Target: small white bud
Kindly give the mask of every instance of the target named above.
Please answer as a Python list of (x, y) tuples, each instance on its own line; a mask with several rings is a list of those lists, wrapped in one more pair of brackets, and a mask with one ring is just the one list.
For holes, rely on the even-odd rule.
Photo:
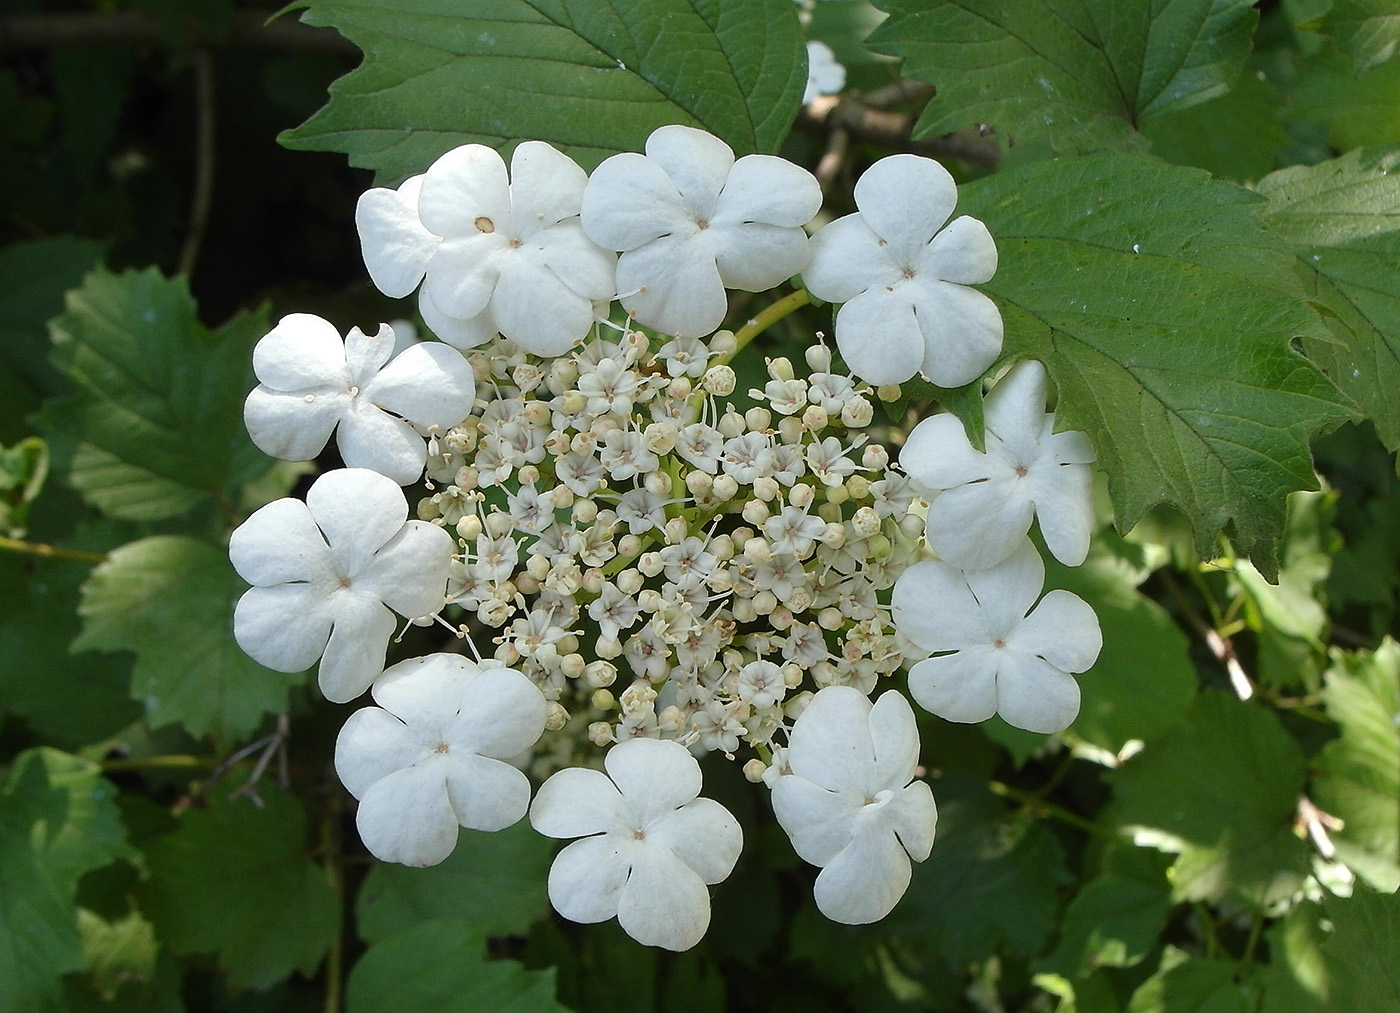
[(720, 330), (713, 334), (708, 344), (709, 349), (712, 355), (724, 357), (734, 354), (737, 350), (737, 342), (734, 333), (729, 330)]
[(590, 723), (588, 730), (589, 741), (593, 744), (600, 747), (609, 745), (614, 739), (614, 733), (612, 725), (604, 720)]
[(429, 521), (439, 518), (441, 514), (439, 507), (434, 497), (426, 497), (419, 500), (417, 507), (417, 515), (420, 519)]
[(711, 492), (714, 480), (712, 476), (700, 470), (693, 470), (686, 473), (685, 483), (690, 492), (696, 496), (705, 496)]
[(873, 407), (867, 398), (857, 395), (846, 402), (841, 411), (841, 419), (843, 424), (850, 428), (863, 428), (869, 425), (873, 419)]
[[(541, 581), (527, 573), (523, 573), (518, 576), (516, 581), (518, 589), (522, 594), (531, 595), (538, 593), (541, 586)], [(543, 558), (541, 557), (531, 557), (534, 558)]]
[(686, 724), (686, 718), (684, 713), (678, 706), (670, 705), (663, 709), (657, 717), (658, 728), (664, 732), (676, 732), (682, 729)]
[(776, 596), (770, 590), (762, 590), (752, 598), (754, 610), (760, 615), (767, 615), (771, 614), (778, 604)]
[(844, 618), (839, 609), (832, 607), (828, 607), (819, 612), (817, 618), (818, 624), (824, 629), (831, 631), (839, 629), (844, 624)]
[(832, 356), (828, 347), (820, 343), (807, 346), (804, 355), (807, 363), (812, 372), (829, 372), (832, 361)]
[(702, 386), (706, 391), (719, 397), (726, 397), (733, 393), (736, 385), (736, 377), (733, 369), (726, 365), (717, 365), (709, 369), (702, 378)]
[(873, 507), (867, 506), (858, 509), (851, 520), (852, 528), (859, 537), (869, 537), (879, 532), (881, 525), (881, 520)]
[(591, 694), (590, 701), (593, 708), (599, 711), (607, 711), (613, 709), (616, 705), (616, 699), (612, 693), (606, 688), (598, 688)]
[(870, 481), (865, 476), (857, 475), (852, 475), (846, 480), (845, 485), (848, 493), (851, 498), (855, 500), (865, 499), (869, 494)]
[(797, 484), (788, 493), (788, 502), (796, 508), (806, 510), (811, 503), (816, 492), (811, 485)]
[(726, 474), (721, 474), (714, 479), (711, 492), (717, 501), (726, 502), (732, 500), (737, 493), (739, 486), (737, 481), (733, 476)]
[(669, 475), (664, 472), (657, 471), (646, 474), (643, 484), (646, 490), (653, 495), (660, 497), (666, 497), (670, 495), (671, 489), (671, 480)]
[(480, 517), (475, 514), (462, 515), (455, 526), (458, 535), (469, 542), (473, 541), (482, 533), (482, 523)]
[(625, 558), (630, 558), (638, 555), (643, 547), (643, 543), (640, 537), (629, 533), (618, 539), (617, 546), (619, 555)]
[(745, 425), (743, 417), (736, 412), (730, 406), (719, 421), (716, 427), (725, 438), (735, 438), (744, 432)]
[(744, 555), (746, 559), (755, 564), (760, 564), (771, 559), (772, 555), (771, 547), (767, 539), (760, 537), (751, 537), (744, 544)]
[(585, 685), (598, 689), (604, 688), (612, 685), (616, 678), (617, 672), (616, 666), (607, 661), (596, 660), (586, 665), (581, 678)]
[(536, 554), (529, 557), (526, 566), (526, 571), (528, 575), (538, 581), (542, 581), (549, 575), (550, 567), (549, 559), (545, 556)]
[(743, 772), (746, 779), (751, 783), (758, 783), (762, 782), (764, 773), (767, 769), (767, 765), (761, 759), (753, 758), (746, 762), (743, 768)]
[(758, 618), (758, 614), (750, 599), (740, 598), (734, 600), (731, 606), (731, 611), (737, 623), (747, 623), (752, 622)]
[(803, 424), (809, 432), (815, 433), (819, 432), (826, 427), (829, 421), (828, 413), (819, 405), (811, 405), (802, 413), (801, 418)]
[(877, 396), (882, 402), (891, 403), (898, 401), (900, 399), (902, 392), (899, 385), (882, 385), (877, 388)]
[(566, 678), (577, 679), (582, 675), (586, 667), (585, 659), (579, 653), (571, 653), (563, 656), (560, 660), (560, 669)]
[(756, 526), (762, 526), (771, 514), (765, 503), (760, 500), (750, 500), (744, 504), (740, 513), (745, 521)]
[(864, 449), (862, 455), (862, 463), (865, 468), (875, 470), (883, 470), (888, 466), (889, 460), (888, 452), (882, 444), (869, 444)]
[(792, 625), (793, 619), (793, 613), (786, 604), (778, 604), (769, 614), (769, 623), (776, 630), (786, 630)]
[(596, 502), (590, 499), (577, 499), (572, 503), (571, 518), (575, 524), (591, 524), (596, 518), (598, 514), (598, 508)]
[(583, 590), (592, 595), (600, 594), (607, 579), (600, 568), (592, 567), (582, 573), (582, 584)]
[(847, 502), (849, 498), (849, 494), (844, 485), (825, 486), (825, 498), (827, 503), (835, 506)]
[(771, 422), (771, 412), (767, 409), (760, 407), (749, 408), (744, 417), (747, 428), (752, 432), (760, 432), (768, 429)]
[(901, 533), (911, 540), (917, 539), (923, 534), (925, 527), (925, 519), (910, 512), (900, 519), (899, 526)]
[(645, 427), (643, 431), (643, 445), (653, 453), (662, 456), (669, 454), (676, 444), (679, 434), (677, 426), (669, 422), (655, 422)]
[(616, 638), (604, 637), (600, 636), (595, 643), (595, 653), (602, 659), (611, 659), (620, 656), (623, 650), (622, 644)]
[(644, 577), (636, 568), (627, 568), (615, 575), (614, 582), (621, 592), (628, 595), (636, 595), (640, 590), (643, 584)]
[(659, 552), (651, 551), (642, 554), (638, 560), (638, 568), (646, 577), (654, 577), (663, 571), (664, 565)]
[(547, 708), (546, 729), (556, 731), (563, 728), (567, 723), (569, 715), (564, 706), (557, 701), (550, 701)]
[(765, 502), (771, 502), (779, 496), (781, 488), (777, 480), (769, 476), (759, 476), (753, 483), (754, 493), (758, 500)]
[(795, 374), (790, 360), (784, 357), (779, 357), (767, 360), (767, 367), (768, 375), (773, 379), (783, 381), (793, 380)]
[(692, 393), (693, 385), (689, 377), (681, 376), (672, 379), (666, 388), (666, 395), (675, 400), (686, 400)]
[(668, 520), (663, 529), (666, 540), (669, 545), (678, 545), (689, 536), (689, 529), (687, 521), (682, 517), (675, 517)]

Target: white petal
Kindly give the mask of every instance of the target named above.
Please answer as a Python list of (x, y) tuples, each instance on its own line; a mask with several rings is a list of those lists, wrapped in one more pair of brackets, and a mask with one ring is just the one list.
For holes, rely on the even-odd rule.
[(530, 823), (539, 834), (551, 837), (573, 837), (588, 834), (598, 834), (620, 827), (630, 819), (630, 811), (617, 788), (602, 771), (575, 767), (557, 771), (541, 785), (530, 808)]
[(907, 700), (898, 691), (886, 691), (875, 702), (868, 717), (875, 760), (870, 787), (879, 790), (904, 788), (913, 778), (919, 759), (920, 743), (915, 716)]
[(455, 237), (494, 231), (498, 222), (505, 223), (510, 213), (509, 182), (505, 163), (494, 149), (480, 144), (469, 144), (455, 148), (439, 157), (424, 175), (418, 206), (419, 216), (425, 227), (438, 236)]
[(789, 738), (788, 759), (792, 772), (830, 790), (864, 795), (874, 762), (868, 717), (872, 705), (865, 695), (852, 687), (828, 686), (817, 693), (798, 719)]
[(913, 563), (897, 578), (892, 594), (893, 617), (899, 633), (923, 649), (932, 652), (954, 650), (976, 641), (985, 628), (981, 608), (968, 587), (962, 571), (955, 566), (944, 562), (924, 560)]
[(569, 920), (586, 924), (604, 921), (617, 915), (620, 895), (628, 878), (635, 846), (630, 841), (617, 839), (609, 835), (575, 841), (561, 850), (554, 860), (548, 876), (548, 892), (551, 903), (560, 915)]
[(346, 467), (371, 470), (390, 479), (399, 485), (415, 483), (422, 473), (427, 453), (425, 440), (406, 422), (390, 415), (362, 398), (357, 398), (343, 418), (337, 431), (337, 446)]
[(471, 319), (488, 308), (499, 278), (501, 257), (509, 251), (508, 240), (499, 233), (485, 234), (477, 233), (470, 236), (456, 237), (444, 241), (428, 268), (424, 288), (428, 297), (446, 315), (461, 319)]
[(343, 574), (353, 573), (359, 570), (377, 550), (399, 531), (408, 515), (407, 501), (398, 485), (391, 479), (367, 469), (347, 468), (324, 473), (309, 488), (306, 501), (312, 517), (322, 531)]
[(934, 492), (990, 478), (991, 468), (987, 455), (972, 448), (962, 421), (950, 413), (942, 413), (922, 420), (913, 427), (899, 453), (899, 464), (923, 493)]
[(893, 285), (903, 277), (903, 268), (892, 259), (888, 247), (870, 228), (859, 214), (851, 214), (829, 223), (812, 235), (809, 249), (810, 260), (803, 272), (803, 281), (813, 296), (830, 302), (844, 302), (875, 286)]
[(530, 802), (530, 786), (528, 778), (519, 770), (503, 761), (469, 753), (449, 752), (447, 787), (449, 799), (457, 820), (462, 826), (481, 831), (494, 832), (513, 825), (526, 815)]
[(751, 154), (740, 158), (732, 165), (710, 224), (756, 222), (791, 228), (800, 228), (810, 222), (821, 208), (822, 200), (820, 185), (814, 176), (804, 168), (779, 157), (761, 154)]
[(885, 918), (907, 889), (911, 876), (909, 857), (886, 822), (875, 816), (858, 820), (852, 842), (818, 875), (814, 888), (814, 898), (820, 911), (830, 919), (846, 924), (867, 924)]
[(235, 640), (243, 651), (260, 664), (277, 671), (298, 672), (310, 667), (323, 654), (331, 629), (332, 621), (322, 592), (308, 584), (282, 584), (272, 587), (254, 587), (244, 594), (235, 606), (233, 628)]
[(664, 169), (687, 204), (698, 215), (705, 218), (714, 217), (717, 199), (734, 165), (733, 152), (725, 142), (703, 130), (674, 124), (661, 127), (652, 132), (645, 145), (646, 155)]
[(978, 379), (992, 364), (1000, 353), (1003, 340), (1003, 322), (995, 303), (979, 291), (957, 285), (917, 277), (913, 283), (919, 289), (914, 304), (925, 344), (925, 354), (920, 370), (935, 384), (949, 388), (959, 387)]
[(361, 798), (356, 823), (365, 847), (379, 859), (417, 867), (436, 865), (448, 857), (458, 840), (458, 824), (450, 806), (444, 781), (445, 764), (438, 760), (429, 761), (396, 771), (374, 784)]
[(1000, 665), (997, 682), (998, 692), (998, 712), (1009, 724), (1029, 731), (1048, 734), (1061, 731), (1069, 726), (1077, 715), (1080, 704), (1080, 690), (1074, 678), (1040, 658), (1017, 651), (1007, 651)]
[(609, 157), (594, 170), (584, 193), (580, 214), (582, 227), (590, 240), (610, 251), (631, 251), (672, 233), (678, 226), (687, 224), (694, 229), (694, 221), (674, 183), (659, 164), (638, 153), (627, 152)]
[(420, 738), (414, 735), (397, 717), (378, 707), (364, 707), (354, 712), (341, 729), (335, 744), (334, 761), (337, 774), (348, 791), (359, 799), (376, 783), (392, 773), (426, 759), (431, 754)]
[(1033, 469), (1031, 493), (1040, 529), (1047, 547), (1058, 560), (1069, 566), (1079, 566), (1087, 556), (1091, 534), (1095, 524), (1092, 496), (1092, 473), (1088, 465), (1062, 465), (1042, 464)]
[(764, 291), (801, 272), (808, 262), (809, 242), (804, 230), (761, 224), (712, 224), (709, 229), (716, 245), (716, 261), (722, 281), (727, 288), (755, 292)]
[(1024, 538), (1008, 558), (990, 569), (965, 571), (964, 576), (983, 610), (985, 626), (994, 631), (1003, 630), (1008, 632), (1021, 623), (1038, 598), (1044, 583), (1044, 566), (1033, 544)]
[(401, 298), (412, 292), (422, 279), (428, 263), (440, 242), (439, 238), (424, 227), (417, 214), (423, 176), (417, 175), (405, 180), (397, 190), (373, 188), (360, 196), (355, 213), (355, 220), (368, 273), (378, 289), (390, 298)]
[(1086, 671), (1094, 665), (1102, 648), (1102, 632), (1094, 610), (1078, 596), (1068, 591), (1057, 589), (1046, 594), (1039, 604), (1016, 629), (1010, 643), (1018, 649), (1041, 656), (1052, 665), (1066, 672), (1077, 673)]
[(926, 521), (926, 537), (931, 547), (941, 558), (958, 567), (971, 570), (985, 570), (1003, 561), (1023, 542), (1030, 527), (1034, 511), (1025, 486), (1001, 481), (987, 481), (957, 487), (938, 494), (930, 504)]
[(397, 534), (377, 552), (371, 564), (355, 578), (354, 586), (377, 596), (390, 608), (409, 619), (432, 614), (443, 608), (450, 559), (456, 547), (455, 539), (443, 528), (425, 521), (412, 520), (405, 523)]
[(1096, 456), (1093, 446), (1087, 435), (1079, 430), (1054, 433), (1042, 440), (1042, 454), (1044, 459), (1059, 465), (1091, 464), (1095, 462)]
[(850, 843), (856, 814), (862, 806), (863, 797), (852, 793), (842, 793), (831, 791), (795, 774), (780, 776), (773, 785), (771, 798), (775, 816), (789, 837), (798, 856), (808, 863), (819, 866), (825, 866)]
[(265, 505), (248, 517), (230, 536), (229, 557), (237, 573), (252, 585), (271, 585), (292, 581), (317, 583), (326, 588), (334, 578), (328, 549), (305, 504), (295, 499), (284, 498)]
[(481, 669), (472, 661), (459, 654), (438, 653), (406, 659), (391, 666), (372, 685), (372, 696), (378, 705), (404, 721), (420, 739), (434, 747), (446, 739), (451, 722), (468, 684), (480, 675)]
[(672, 336), (697, 337), (711, 334), (722, 322), (728, 306), (728, 301), (716, 264), (712, 245), (701, 234), (690, 238), (664, 237), (620, 256), (617, 268), (617, 283), (622, 304), (642, 323)]
[(259, 340), (253, 351), (254, 372), (260, 382), (275, 390), (286, 391), (299, 391), (312, 388), (346, 389), (349, 385), (349, 373), (346, 366), (344, 345), (336, 328), (326, 320), (312, 314), (296, 313), (282, 317), (276, 326)]
[(244, 422), (249, 435), (255, 445), (270, 456), (289, 461), (305, 461), (314, 459), (322, 450), (348, 406), (348, 398), (342, 390), (330, 387), (321, 387), (292, 393), (275, 391), (265, 386), (259, 386), (249, 393), (244, 406)]
[(420, 342), (400, 353), (363, 388), (363, 396), (375, 404), (425, 428), (436, 426), (444, 430), (457, 425), (470, 415), (474, 405), (475, 383), (472, 366), (457, 348), (442, 343)]
[(426, 287), (419, 291), (419, 310), (426, 326), (443, 342), (457, 349), (466, 350), (480, 346), (495, 337), (498, 332), (490, 316), (489, 308), (471, 318), (464, 319), (452, 317), (444, 313), (432, 300)]
[(953, 654), (936, 656), (916, 663), (909, 671), (908, 682), (910, 693), (923, 708), (947, 720), (962, 723), (975, 723), (987, 720), (998, 711), (997, 683), (998, 657), (992, 648), (972, 645)]
[(903, 847), (907, 850), (914, 861), (923, 861), (930, 855), (934, 841), (937, 822), (937, 809), (931, 789), (926, 782), (917, 779), (898, 792), (885, 808), (884, 817), (896, 833)]
[(334, 598), (331, 605), (333, 628), (318, 670), (318, 684), (324, 696), (333, 703), (346, 703), (362, 694), (383, 671), (388, 642), (396, 627), (396, 620), (390, 610), (372, 596), (343, 591)]
[(509, 759), (533, 747), (544, 731), (548, 705), (540, 689), (524, 675), (512, 669), (493, 668), (484, 670), (465, 686), (458, 704), (459, 712), (450, 724), (454, 748), (461, 747), (486, 757)]
[(698, 796), (702, 786), (702, 777), (698, 763), (686, 748), (675, 741), (643, 738), (637, 738), (618, 743), (610, 748), (604, 758), (605, 769), (641, 822), (648, 825)]
[(855, 201), (867, 225), (891, 246), (894, 257), (900, 262), (911, 264), (951, 215), (956, 203), (956, 186), (950, 174), (934, 160), (910, 154), (898, 154), (881, 159), (863, 173), (854, 188)]
[(739, 823), (725, 807), (708, 798), (696, 798), (662, 817), (648, 828), (646, 839), (649, 844), (666, 847), (699, 876), (704, 883), (713, 884), (720, 882), (729, 876), (742, 850), (743, 836)]
[(560, 355), (586, 337), (594, 321), (592, 301), (569, 287), (555, 273), (516, 252), (501, 258), (501, 274), (490, 304), (490, 311), (499, 331), (525, 351), (536, 355), (551, 357)]
[(1015, 365), (996, 385), (986, 399), (984, 405), (984, 418), (987, 429), (997, 434), (1008, 446), (1008, 455), (1033, 458), (1034, 448), (1045, 422), (1046, 394), (1046, 374), (1043, 364), (1034, 360), (1023, 360)]
[(566, 221), (534, 237), (526, 254), (530, 260), (552, 271), (573, 291), (591, 300), (611, 300), (616, 294), (616, 256), (613, 252), (605, 250), (588, 238), (577, 221)]
[(930, 272), (942, 280), (965, 285), (986, 282), (995, 274), (998, 259), (995, 244), (985, 225), (979, 220), (966, 216), (962, 216), (952, 222), (938, 234), (920, 256), (916, 270)]
[(701, 878), (668, 849), (645, 845), (636, 849), (630, 874), (618, 900), (618, 922), (626, 933), (640, 943), (675, 951), (688, 950), (703, 938), (710, 921), (710, 901), (708, 892)]
[(911, 378), (919, 369), (925, 357), (924, 339), (914, 308), (902, 287), (877, 286), (844, 303), (835, 317), (836, 341), (842, 356), (853, 374), (875, 386), (901, 383)]
[(511, 230), (517, 236), (525, 236), (578, 214), (587, 178), (585, 171), (566, 155), (542, 141), (525, 141), (517, 146), (511, 159)]
[(352, 384), (362, 387), (387, 363), (392, 355), (396, 339), (393, 329), (388, 323), (382, 323), (374, 335), (368, 335), (358, 327), (352, 327), (345, 338), (345, 357)]

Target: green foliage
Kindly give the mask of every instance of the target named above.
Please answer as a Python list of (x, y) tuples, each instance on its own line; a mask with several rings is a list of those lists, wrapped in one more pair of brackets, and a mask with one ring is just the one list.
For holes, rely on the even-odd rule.
[(117, 274), (95, 271), (68, 297), (67, 311), (52, 322), (53, 364), (73, 385), (73, 393), (46, 401), (41, 418), (46, 429), (76, 441), (70, 480), (86, 499), (114, 518), (156, 520), (178, 514), (207, 499), (225, 503), (232, 488), (266, 470), (267, 463), (246, 440), (241, 424), (242, 402), (251, 386), (251, 344), (268, 329), (264, 315), (244, 314), (213, 333), (199, 324), (186, 284), (151, 271)]
[(1082, 978), (1098, 967), (1122, 967), (1136, 965), (1154, 948), (1171, 913), (1171, 886), (1167, 877), (1171, 859), (1141, 848), (1111, 847), (1104, 856), (1102, 872), (1085, 883), (1066, 907), (1061, 923), (1061, 935), (1055, 951), (1044, 963), (1045, 968), (1069, 978)]
[(590, 169), (613, 151), (639, 150), (653, 128), (677, 122), (706, 129), (727, 141), (739, 153), (775, 151), (795, 116), (805, 81), (805, 52), (790, 0), (608, 0), (496, 0), (468, 11), (450, 0), (306, 0), (303, 21), (335, 26), (367, 53), (364, 65), (334, 85), (329, 106), (280, 139), (293, 148), (342, 151), (388, 184), (424, 170), (439, 154), (469, 141), (502, 147), (518, 137), (549, 141)]
[(1355, 73), (1358, 77), (1392, 58), (1400, 44), (1400, 11), (1392, 0), (1335, 0), (1323, 22), (1323, 30), (1336, 39), (1343, 49), (1352, 54)]
[(1047, 140), (1057, 153), (1075, 153), (1133, 145), (1139, 124), (1222, 95), (1233, 85), (1248, 54), (1257, 17), (1249, 0), (1168, 0), (1158, 3), (1121, 2), (1088, 6), (1063, 0), (1003, 3), (992, 0), (887, 0), (881, 5), (891, 16), (870, 38), (873, 48), (905, 58), (904, 73), (938, 89), (915, 127), (915, 137), (928, 137), (988, 122), (1019, 145)]
[(212, 732), (220, 739), (238, 738), (257, 728), (263, 716), (286, 708), (288, 688), (300, 680), (259, 666), (239, 650), (231, 638), (233, 604), (244, 587), (222, 550), (186, 536), (158, 536), (124, 545), (97, 567), (83, 589), (79, 612), (85, 623), (73, 646), (75, 650), (126, 650), (136, 652), (131, 693), (145, 707), (147, 721), (155, 728), (178, 721), (194, 736)]
[(1125, 532), (1159, 502), (1173, 502), (1190, 517), (1203, 555), (1222, 528), (1229, 524), (1241, 549), (1269, 572), (1287, 492), (1315, 486), (1307, 438), (1319, 428), (1352, 416), (1351, 408), (1326, 379), (1288, 346), (1295, 334), (1320, 334), (1320, 325), (1302, 303), (1275, 244), (1257, 221), (1258, 197), (1194, 171), (1124, 154), (1047, 162), (989, 177), (965, 188), (959, 210), (983, 219), (998, 238), (1000, 266), (987, 288), (1003, 306), (1007, 354), (1044, 360), (1059, 391), (1057, 425), (1090, 433), (1112, 494), (1117, 525)]

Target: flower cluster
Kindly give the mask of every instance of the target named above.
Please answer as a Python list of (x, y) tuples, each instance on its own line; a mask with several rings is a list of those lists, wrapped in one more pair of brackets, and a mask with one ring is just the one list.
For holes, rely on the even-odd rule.
[[(460, 826), (490, 832), (525, 817), (542, 835), (579, 839), (560, 850), (549, 877), (549, 897), (562, 916), (584, 923), (614, 918), (639, 942), (680, 950), (696, 944), (709, 922), (709, 887), (727, 878), (743, 850), (739, 823), (703, 791), (698, 756), (719, 752), (771, 789), (774, 812), (800, 856), (818, 867), (815, 901), (829, 918), (860, 924), (890, 912), (933, 843), (937, 812), (929, 786), (916, 778), (919, 742), (911, 706), (891, 684), (904, 667), (916, 702), (954, 721), (995, 714), (1037, 731), (1064, 729), (1079, 706), (1074, 674), (1094, 663), (1100, 636), (1091, 609), (1069, 593), (1054, 590), (1037, 605), (1044, 571), (1026, 534), (1035, 515), (1049, 549), (1068, 564), (1083, 561), (1090, 529), (1089, 446), (1080, 434), (1055, 433), (1039, 363), (1016, 365), (986, 399), (986, 452), (974, 449), (956, 418), (936, 415), (914, 427), (893, 466), (890, 433), (875, 423), (877, 390), (922, 373), (945, 387), (978, 380), (1000, 354), (1001, 322), (993, 302), (969, 286), (992, 277), (996, 249), (981, 222), (951, 216), (957, 193), (944, 169), (927, 159), (896, 155), (875, 164), (856, 185), (857, 212), (807, 236), (822, 193), (805, 169), (769, 155), (736, 156), (720, 139), (675, 125), (654, 131), (644, 152), (609, 157), (590, 175), (546, 143), (521, 143), (507, 165), (492, 148), (466, 144), (398, 187), (364, 194), (356, 214), (369, 276), (390, 297), (419, 292), (420, 315), (441, 340), (395, 349), (387, 324), (372, 338), (298, 313), (259, 342), (246, 420), (257, 445), (281, 458), (311, 459), (334, 432), (348, 468), (318, 478), (304, 503), (286, 498), (262, 508), (235, 532), (229, 554), (251, 588), (236, 608), (235, 637), (255, 660), (291, 672), (320, 661), (320, 687), (335, 702), (374, 697), (343, 726), (334, 757), (367, 847), (381, 859), (428, 866), (450, 854)], [(813, 295), (839, 304), (834, 335), (844, 365), (818, 340), (795, 362), (773, 357), (742, 411), (734, 359), (766, 325), (807, 300), (801, 292), (729, 331), (729, 291), (765, 292), (800, 274)], [(416, 624), (439, 623), (487, 658), (444, 652), (384, 667), (397, 615)], [(403, 491), (426, 475), (414, 520)]]

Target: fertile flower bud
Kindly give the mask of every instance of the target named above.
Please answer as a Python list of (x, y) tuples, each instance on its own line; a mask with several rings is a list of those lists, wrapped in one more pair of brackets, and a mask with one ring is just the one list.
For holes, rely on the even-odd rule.
[(726, 365), (721, 364), (710, 368), (704, 375), (702, 379), (702, 386), (707, 392), (720, 397), (726, 397), (733, 393), (736, 385), (736, 376), (733, 369)]

